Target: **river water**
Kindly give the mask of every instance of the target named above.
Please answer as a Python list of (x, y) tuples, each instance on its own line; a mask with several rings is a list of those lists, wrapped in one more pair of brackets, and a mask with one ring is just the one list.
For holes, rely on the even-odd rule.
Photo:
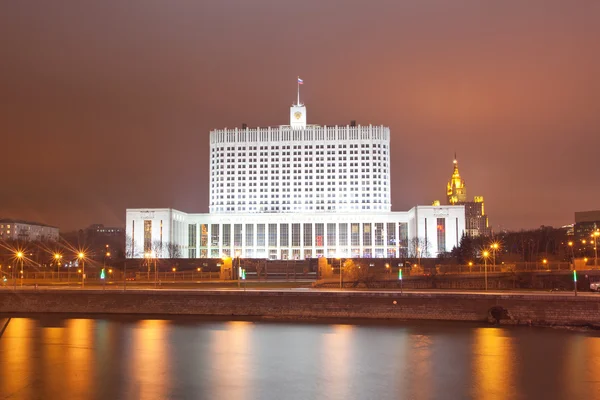
[(578, 332), (545, 328), (509, 327), (492, 327), (467, 323), (347, 324), (325, 323), (282, 323), (202, 320), (189, 318), (163, 319), (37, 317), (33, 318), (12, 318), (0, 340), (0, 399), (222, 399), (231, 400), (266, 399), (600, 399), (600, 335), (594, 332)]

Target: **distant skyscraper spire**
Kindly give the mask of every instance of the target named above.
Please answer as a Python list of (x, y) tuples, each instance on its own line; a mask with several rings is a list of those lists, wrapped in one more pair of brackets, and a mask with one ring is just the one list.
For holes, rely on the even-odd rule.
[(456, 155), (456, 152), (455, 152), (453, 164), (454, 166), (452, 175), (450, 180), (447, 185), (447, 199), (449, 204), (455, 204), (463, 202), (466, 202), (466, 188), (464, 180), (460, 176)]

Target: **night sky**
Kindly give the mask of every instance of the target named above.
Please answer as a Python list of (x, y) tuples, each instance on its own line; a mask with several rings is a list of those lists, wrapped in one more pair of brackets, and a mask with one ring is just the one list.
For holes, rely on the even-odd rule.
[(455, 150), (469, 198), (482, 194), (494, 230), (572, 224), (574, 211), (600, 209), (599, 159), (600, 137), (600, 0), (409, 1), (306, 0), (130, 1), (29, 1), (0, 2), (0, 111), (2, 183), (0, 187), (0, 217), (36, 220), (70, 230), (96, 223), (123, 226), (127, 207), (172, 207), (188, 212), (208, 212), (209, 184), (208, 138), (210, 129), (241, 126), (269, 126), (289, 123), (289, 107), (296, 98), (296, 76), (304, 78), (301, 96), (307, 107), (308, 123), (333, 125), (350, 123), (385, 125), (391, 128), (392, 209), (399, 211), (445, 198), (445, 186), (450, 176)]

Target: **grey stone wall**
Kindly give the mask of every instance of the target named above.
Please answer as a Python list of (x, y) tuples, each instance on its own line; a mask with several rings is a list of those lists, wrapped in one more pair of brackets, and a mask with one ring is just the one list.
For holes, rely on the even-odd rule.
[[(322, 318), (418, 320), (477, 321), (489, 321), (517, 324), (600, 325), (600, 296), (572, 296), (565, 294), (531, 295), (498, 295), (435, 293), (425, 294), (389, 292), (385, 293), (347, 292), (342, 293), (317, 291), (305, 292), (218, 292), (198, 291), (194, 292), (144, 291), (111, 292), (95, 291), (61, 291), (50, 290), (24, 291), (0, 290), (0, 313), (8, 314), (45, 313), (110, 314), (167, 315), (191, 315), (280, 319), (309, 319)], [(495, 313), (490, 312), (496, 306)]]

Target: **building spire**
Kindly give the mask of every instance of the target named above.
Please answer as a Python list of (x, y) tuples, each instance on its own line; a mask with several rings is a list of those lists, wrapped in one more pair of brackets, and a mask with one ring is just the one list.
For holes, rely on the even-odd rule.
[(466, 189), (464, 180), (460, 176), (460, 172), (459, 174), (456, 151), (454, 155), (453, 166), (453, 172), (450, 180), (447, 185), (447, 198), (449, 204), (455, 204), (467, 201), (466, 200)]
[(299, 106), (301, 106), (299, 92), (299, 86), (303, 84), (303, 80), (298, 76), (297, 83), (297, 89), (298, 87), (297, 96), (297, 101), (296, 105)]

